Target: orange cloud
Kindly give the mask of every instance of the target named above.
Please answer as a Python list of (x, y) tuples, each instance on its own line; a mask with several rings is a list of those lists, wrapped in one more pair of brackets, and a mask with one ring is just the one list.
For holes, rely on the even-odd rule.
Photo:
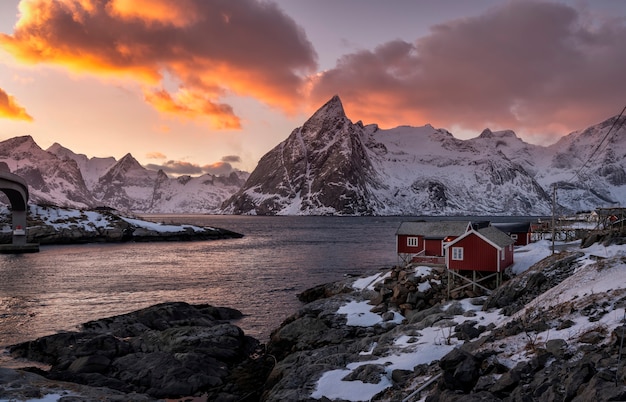
[(160, 152), (156, 151), (155, 152), (151, 152), (146, 154), (146, 158), (151, 159), (165, 159), (166, 157), (166, 155)]
[(33, 118), (28, 114), (24, 108), (19, 105), (11, 95), (7, 94), (4, 90), (0, 89), (0, 117), (5, 118), (28, 121), (33, 121)]
[(215, 175), (225, 175), (229, 174), (234, 170), (230, 163), (224, 161), (216, 162), (212, 164), (204, 165), (203, 166), (196, 164), (184, 161), (169, 160), (163, 164), (149, 164), (144, 167), (154, 170), (162, 170), (166, 173), (177, 175), (197, 175), (209, 173)]
[(588, 21), (586, 15), (565, 4), (536, 1), (514, 1), (504, 3), (479, 16), (452, 21), (433, 27), (430, 34), (413, 42), (398, 40), (386, 43), (372, 50), (365, 50), (343, 56), (334, 68), (312, 79), (311, 94), (314, 105), (322, 104), (335, 94), (339, 94), (349, 117), (389, 127), (404, 124), (422, 125), (428, 123), (445, 128), (458, 127), (478, 133), (485, 127), (496, 129), (514, 129), (517, 133), (542, 142), (601, 121), (619, 112), (623, 106), (626, 83), (623, 78), (623, 68), (626, 64), (626, 24), (623, 19)]
[[(316, 54), (301, 28), (273, 3), (254, 0), (225, 1), (185, 0), (176, 1), (160, 0), (23, 0), (20, 4), (20, 16), (12, 35), (0, 34), (0, 46), (22, 63), (55, 65), (74, 72), (106, 77), (132, 78), (143, 86), (146, 100), (158, 110), (188, 118), (207, 118), (213, 127), (236, 128), (241, 126), (230, 105), (224, 104), (223, 99), (228, 95), (251, 96), (267, 104), (292, 112), (301, 101), (306, 76), (316, 69)], [(178, 85), (179, 89), (173, 92), (165, 89), (164, 77)]]
[(177, 0), (177, 7), (172, 7), (172, 0), (112, 0), (107, 6), (108, 12), (115, 17), (120, 17), (124, 19), (134, 19), (142, 21), (148, 24), (152, 23), (182, 27), (193, 24), (197, 21), (200, 10), (196, 8), (194, 1), (188, 0)]
[(183, 90), (179, 92), (175, 98), (170, 95), (167, 91), (161, 90), (145, 94), (146, 101), (159, 111), (192, 119), (195, 118), (208, 117), (212, 128), (219, 129), (239, 129), (241, 126), (239, 119), (235, 116), (231, 106), (224, 104), (216, 104), (201, 94)]

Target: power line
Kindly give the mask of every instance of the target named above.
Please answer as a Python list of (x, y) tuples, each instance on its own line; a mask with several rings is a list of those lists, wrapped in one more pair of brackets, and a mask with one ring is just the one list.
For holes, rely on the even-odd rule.
[[(626, 105), (622, 110), (618, 116), (614, 121), (611, 127), (590, 155), (587, 160), (574, 174), (567, 182), (571, 184), (571, 183), (575, 177), (579, 177), (582, 182), (583, 180), (581, 173), (591, 162), (593, 158), (599, 150), (605, 141), (609, 136), (618, 122), (620, 121), (622, 116), (626, 110)], [(620, 126), (616, 129), (619, 130), (624, 123), (624, 121), (621, 121)]]

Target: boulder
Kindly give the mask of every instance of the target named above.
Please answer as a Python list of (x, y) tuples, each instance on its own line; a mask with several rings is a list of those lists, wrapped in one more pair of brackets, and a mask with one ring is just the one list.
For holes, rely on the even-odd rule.
[[(174, 398), (189, 397), (206, 393), (228, 399), (228, 395), (234, 399), (241, 398), (238, 389), (244, 389), (249, 393), (250, 387), (246, 388), (244, 379), (254, 379), (256, 390), (259, 394), (258, 378), (264, 379), (271, 369), (264, 356), (256, 356), (260, 363), (253, 365), (246, 363), (259, 347), (258, 341), (245, 335), (241, 329), (226, 320), (242, 316), (237, 310), (206, 305), (193, 306), (186, 303), (163, 303), (130, 313), (89, 322), (82, 325), (82, 331), (56, 334), (9, 347), (12, 356), (43, 362), (52, 366), (50, 370), (43, 373), (47, 378), (94, 386), (111, 388), (120, 392), (146, 394), (155, 398)], [(234, 379), (238, 380), (240, 388), (230, 385)], [(254, 369), (253, 375), (245, 375), (246, 369)]]

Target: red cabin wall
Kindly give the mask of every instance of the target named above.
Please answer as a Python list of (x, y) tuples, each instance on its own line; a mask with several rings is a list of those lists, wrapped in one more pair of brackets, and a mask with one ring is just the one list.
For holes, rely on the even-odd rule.
[[(497, 272), (499, 255), (498, 250), (490, 244), (486, 242), (475, 234), (471, 234), (449, 247), (448, 252), (449, 269), (458, 270), (469, 270)], [(452, 260), (452, 247), (463, 247), (463, 260)], [(504, 265), (500, 265), (502, 270)]]
[(442, 242), (442, 240), (438, 239), (426, 239), (424, 240), (425, 244), (425, 255), (430, 256), (439, 256), (443, 255)]
[[(410, 235), (397, 235), (397, 253), (403, 253), (412, 254), (421, 252), (424, 248), (424, 239), (422, 236)], [(407, 239), (410, 237), (418, 237), (418, 245), (414, 247), (407, 246)]]
[(521, 233), (512, 233), (510, 234), (515, 234), (517, 235), (517, 239), (515, 239), (515, 246), (524, 246), (530, 243), (530, 240), (531, 234), (527, 232), (523, 232)]

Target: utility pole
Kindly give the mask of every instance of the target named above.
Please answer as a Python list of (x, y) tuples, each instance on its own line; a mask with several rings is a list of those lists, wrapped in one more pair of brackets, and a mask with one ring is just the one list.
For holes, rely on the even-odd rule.
[(555, 228), (555, 224), (556, 202), (556, 183), (553, 183), (553, 187), (552, 208), (552, 216), (551, 229), (552, 233), (551, 237), (552, 245), (552, 255), (556, 254), (555, 253), (555, 236), (556, 232)]

